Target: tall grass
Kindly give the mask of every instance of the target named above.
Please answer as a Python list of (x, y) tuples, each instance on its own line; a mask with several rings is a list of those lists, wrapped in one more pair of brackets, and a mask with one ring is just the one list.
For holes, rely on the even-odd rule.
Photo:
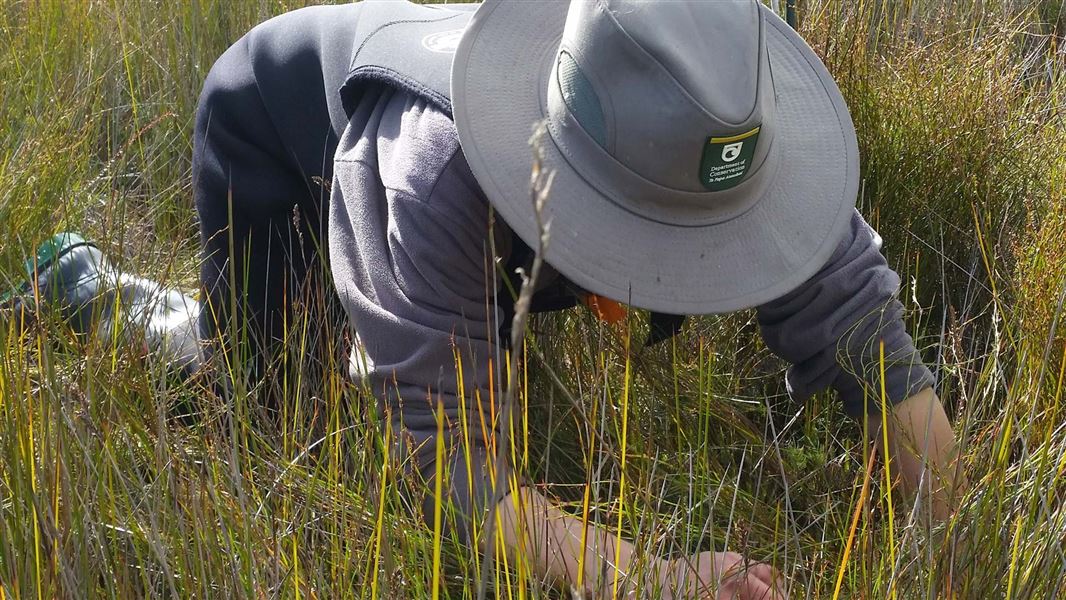
[[(1066, 128), (1063, 123), (1064, 9), (1060, 3), (809, 0), (801, 5), (801, 30), (837, 77), (853, 112), (863, 155), (862, 210), (884, 235), (886, 255), (903, 276), (911, 329), (939, 376), (939, 392), (954, 415), (972, 485), (955, 520), (934, 528), (885, 482), (883, 467), (828, 393), (795, 404), (782, 389), (783, 364), (764, 349), (750, 313), (699, 319), (668, 345), (641, 352), (629, 351), (644, 316), (616, 330), (581, 312), (532, 319), (512, 440), (515, 469), (575, 512), (638, 541), (646, 553), (682, 554), (724, 546), (775, 564), (793, 579), (796, 598), (840, 598), (1054, 598), (1063, 592), (1066, 452), (1062, 295), (1066, 278)], [(52, 318), (25, 332), (0, 330), (0, 599), (62, 597), (474, 597), (482, 570), (480, 556), (452, 539), (451, 530), (414, 519), (367, 394), (347, 383), (336, 364), (321, 381), (293, 377), (283, 382), (289, 401), (275, 417), (262, 418), (252, 390), (221, 396), (209, 381), (177, 378), (133, 347), (78, 338)], [(12, 280), (26, 252), (57, 229), (77, 229), (97, 240), (122, 267), (194, 289), (199, 246), (189, 188), (190, 130), (198, 88), (215, 57), (257, 21), (305, 3), (281, 1), (13, 0), (0, 7), (0, 271)], [(510, 563), (491, 572), (489, 593), (510, 598), (567, 595), (531, 578), (528, 568)], [(295, 365), (307, 360), (304, 322), (296, 321), (287, 357)]]

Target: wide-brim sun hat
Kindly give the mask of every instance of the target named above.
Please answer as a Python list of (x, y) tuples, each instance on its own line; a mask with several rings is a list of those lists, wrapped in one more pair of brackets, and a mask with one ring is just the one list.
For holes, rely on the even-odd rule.
[(460, 39), (452, 67), (451, 97), (461, 145), (472, 172), (497, 212), (518, 236), (535, 249), (538, 233), (529, 191), (532, 156), (528, 143), (535, 123), (546, 121), (543, 167), (556, 172), (544, 216), (551, 222), (545, 259), (568, 279), (590, 292), (654, 311), (676, 314), (720, 313), (755, 306), (784, 295), (813, 276), (829, 258), (850, 222), (858, 188), (858, 150), (853, 126), (843, 98), (828, 71), (802, 38), (770, 10), (756, 2), (607, 0), (485, 0)]

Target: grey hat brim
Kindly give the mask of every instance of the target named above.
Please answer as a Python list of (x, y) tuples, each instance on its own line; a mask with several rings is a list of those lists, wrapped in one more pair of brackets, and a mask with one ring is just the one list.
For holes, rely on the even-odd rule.
[[(574, 283), (591, 292), (645, 309), (674, 314), (722, 313), (756, 306), (784, 295), (810, 278), (826, 263), (849, 224), (858, 191), (859, 165), (856, 135), (846, 106), (833, 79), (806, 42), (766, 7), (767, 45), (777, 99), (773, 151), (777, 155), (771, 184), (749, 210), (731, 220), (703, 226), (679, 226), (655, 221), (628, 211), (585, 181), (568, 163), (549, 135), (544, 135), (545, 168), (556, 171), (545, 213), (551, 224), (545, 260)], [(453, 63), (451, 89), (454, 116), (462, 148), (475, 177), (497, 211), (518, 236), (535, 249), (537, 234), (529, 187), (532, 153), (528, 143), (536, 123), (546, 118), (547, 81), (563, 31), (568, 0), (487, 0), (474, 16), (459, 45)]]

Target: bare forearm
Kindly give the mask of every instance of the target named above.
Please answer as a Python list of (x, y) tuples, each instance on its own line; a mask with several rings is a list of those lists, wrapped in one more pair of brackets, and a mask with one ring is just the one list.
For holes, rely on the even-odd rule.
[[(503, 546), (511, 560), (525, 560), (535, 574), (567, 586), (572, 586), (600, 597), (607, 597), (634, 589), (631, 578), (637, 571), (650, 572), (658, 568), (660, 559), (652, 556), (641, 557), (632, 543), (593, 523), (586, 523), (554, 506), (548, 499), (530, 488), (522, 488), (520, 492), (504, 498), (498, 506)], [(650, 562), (641, 566), (641, 558)]]
[(958, 495), (965, 486), (965, 478), (958, 466), (958, 454), (954, 433), (941, 403), (931, 388), (927, 388), (897, 405), (893, 410), (887, 430), (892, 463), (898, 471), (904, 490), (911, 493), (919, 491), (917, 501), (931, 508), (933, 517), (939, 520), (947, 519), (954, 510)]

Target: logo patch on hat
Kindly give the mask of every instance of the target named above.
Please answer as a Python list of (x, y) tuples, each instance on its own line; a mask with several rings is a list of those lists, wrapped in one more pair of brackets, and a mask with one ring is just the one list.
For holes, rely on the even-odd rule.
[(700, 180), (706, 190), (713, 191), (724, 191), (742, 182), (751, 165), (761, 127), (756, 127), (746, 133), (725, 137), (710, 137), (705, 145), (700, 168)]

